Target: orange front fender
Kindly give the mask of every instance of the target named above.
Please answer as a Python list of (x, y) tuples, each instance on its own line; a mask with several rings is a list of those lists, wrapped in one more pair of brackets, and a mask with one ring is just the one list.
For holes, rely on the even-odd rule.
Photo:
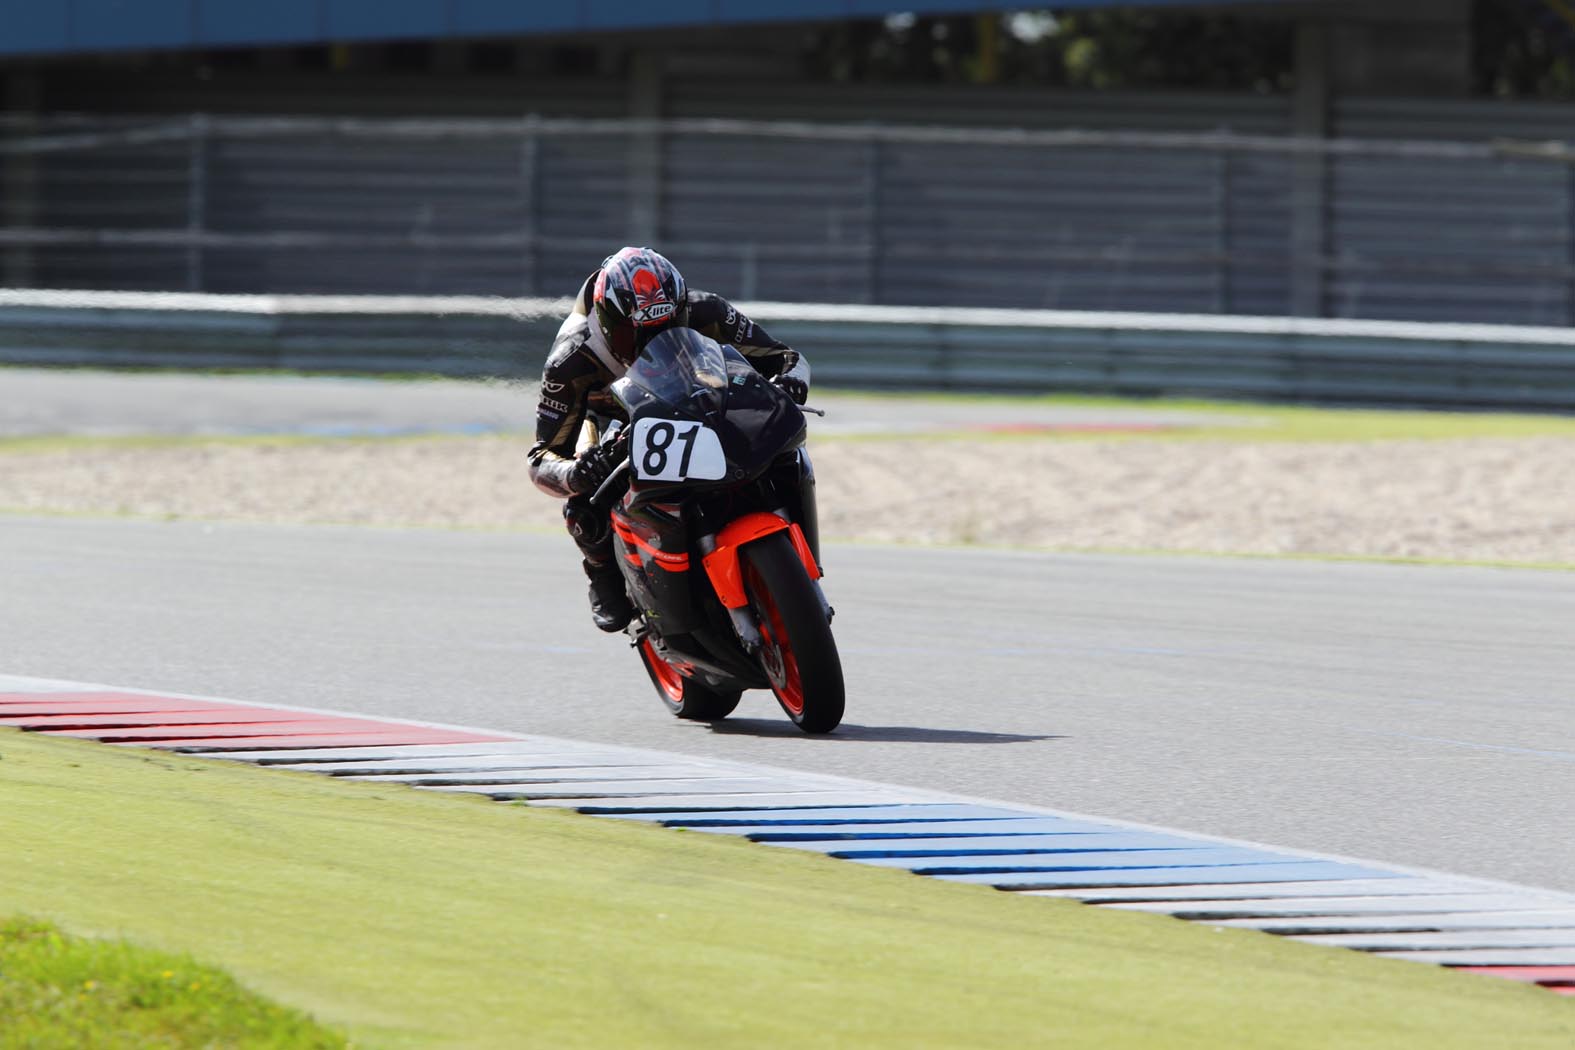
[(799, 525), (768, 512), (752, 512), (732, 521), (717, 534), (715, 550), (703, 556), (703, 565), (720, 600), (729, 609), (743, 608), (747, 603), (739, 562), (739, 548), (748, 543), (774, 533), (786, 530), (811, 580), (819, 579), (822, 574)]

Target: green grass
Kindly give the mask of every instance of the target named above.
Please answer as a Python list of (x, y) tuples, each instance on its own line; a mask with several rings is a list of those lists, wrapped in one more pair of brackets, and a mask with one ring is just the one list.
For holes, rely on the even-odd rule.
[(969, 1047), (1048, 1046), (1162, 1048), (1562, 1048), (1575, 1043), (1575, 1005), (1539, 989), (1226, 930), (941, 882), (732, 840), (381, 785), (353, 783), (0, 731), (0, 913), (36, 915), (75, 933), (118, 936), (211, 961), (261, 993), (348, 1032), (358, 1045), (381, 1047)]
[(0, 1050), (85, 1047), (132, 1050), (218, 1046), (264, 1050), (313, 1050), (348, 1046), (344, 1037), (320, 1027), (298, 1011), (277, 1007), (248, 992), (226, 973), (182, 955), (151, 951), (129, 943), (68, 937), (47, 924), (21, 919), (0, 921)]
[[(1575, 437), (1575, 415), (1398, 409), (1331, 408), (1233, 401), (1223, 402), (1186, 399), (1133, 399), (1056, 395), (1029, 397), (994, 395), (860, 393), (856, 396), (895, 400), (902, 398), (973, 404), (996, 411), (1003, 421), (1010, 421), (1012, 409), (1043, 407), (1105, 408), (1121, 410), (1146, 409), (1165, 412), (1194, 412), (1230, 421), (1131, 433), (1077, 432), (982, 433), (975, 431), (952, 431), (922, 436), (979, 441), (1108, 440), (1142, 441), (1339, 442), (1554, 436)], [(819, 441), (881, 441), (913, 439), (915, 434), (866, 434), (816, 437), (811, 422), (811, 437)], [(834, 410), (836, 399), (852, 393), (838, 391), (827, 404)]]
[(1249, 426), (1206, 426), (1167, 432), (1177, 439), (1262, 440), (1308, 442), (1362, 442), (1386, 440), (1427, 440), (1502, 437), (1507, 438), (1549, 436), (1575, 437), (1575, 417), (1550, 415), (1399, 410), (1308, 408), (1304, 407), (1220, 405), (1180, 402), (1173, 407), (1259, 420), (1261, 424)]

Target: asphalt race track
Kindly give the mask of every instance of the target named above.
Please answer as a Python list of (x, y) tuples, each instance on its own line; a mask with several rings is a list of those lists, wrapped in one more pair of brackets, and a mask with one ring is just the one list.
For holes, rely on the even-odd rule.
[(0, 672), (455, 723), (751, 761), (928, 788), (1575, 891), (1575, 726), (1568, 714), (1575, 669), (1575, 593), (1567, 573), (1260, 560), (1090, 557), (832, 545), (824, 558), (849, 687), (848, 720), (830, 739), (801, 736), (762, 692), (717, 730), (669, 718), (622, 639), (592, 629), (574, 553), (567, 536), (0, 517)]

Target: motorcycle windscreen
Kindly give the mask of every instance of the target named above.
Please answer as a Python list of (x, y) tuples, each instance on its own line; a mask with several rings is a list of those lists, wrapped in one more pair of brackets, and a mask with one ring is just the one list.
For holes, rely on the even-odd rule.
[(660, 333), (650, 341), (625, 375), (611, 385), (612, 394), (624, 405), (631, 418), (661, 408), (680, 418), (706, 417), (721, 410), (728, 379), (726, 361), (722, 346), (691, 329), (673, 328)]

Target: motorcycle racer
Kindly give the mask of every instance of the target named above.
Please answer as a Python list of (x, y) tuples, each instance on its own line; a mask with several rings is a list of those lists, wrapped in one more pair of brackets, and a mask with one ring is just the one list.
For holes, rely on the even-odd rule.
[(688, 287), (676, 267), (662, 255), (645, 247), (626, 247), (609, 257), (585, 280), (555, 338), (544, 368), (536, 416), (536, 440), (527, 454), (531, 480), (546, 493), (564, 499), (563, 520), (580, 551), (588, 580), (593, 621), (601, 631), (616, 632), (628, 625), (634, 613), (613, 555), (610, 509), (593, 507), (589, 498), (618, 464), (619, 453), (593, 442), (576, 456), (576, 445), (588, 416), (623, 419), (623, 410), (606, 388), (626, 373), (652, 336), (673, 326), (688, 327), (717, 342), (731, 345), (800, 405), (808, 398), (808, 369), (798, 353), (771, 336), (720, 296)]

